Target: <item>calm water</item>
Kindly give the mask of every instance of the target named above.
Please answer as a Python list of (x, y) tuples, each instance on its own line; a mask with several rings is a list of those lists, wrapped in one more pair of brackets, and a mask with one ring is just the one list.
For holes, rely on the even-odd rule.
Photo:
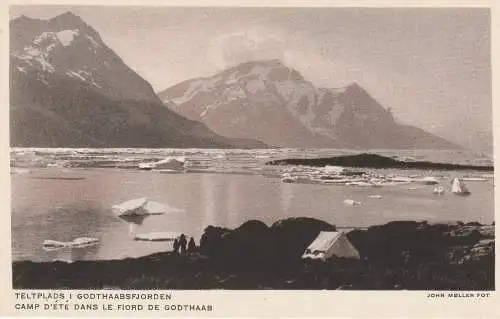
[[(448, 192), (443, 196), (432, 195), (433, 186), (419, 185), (385, 186), (381, 188), (309, 184), (286, 184), (272, 174), (236, 174), (200, 172), (171, 174), (120, 168), (86, 168), (34, 167), (39, 165), (34, 165), (22, 174), (12, 174), (12, 240), (13, 260), (43, 260), (112, 259), (140, 256), (159, 251), (171, 249), (171, 242), (141, 242), (132, 240), (129, 233), (129, 224), (111, 214), (111, 206), (126, 200), (144, 196), (182, 210), (163, 215), (146, 217), (136, 228), (137, 233), (156, 231), (182, 232), (195, 237), (197, 243), (206, 225), (215, 225), (233, 228), (250, 219), (262, 220), (269, 225), (279, 219), (303, 216), (315, 217), (340, 226), (366, 226), (384, 223), (392, 220), (469, 221), (492, 222), (494, 217), (493, 204), (493, 179), (467, 183), (472, 195), (467, 197), (454, 196), (449, 191), (450, 177), (461, 176), (466, 172), (440, 172), (439, 177)], [(101, 239), (98, 246), (81, 249), (66, 249), (48, 252), (41, 249), (41, 243), (46, 239), (69, 241), (77, 237), (95, 237)], [(352, 199), (363, 202), (362, 206), (348, 207), (343, 203), (343, 199)], [(248, 170), (259, 170), (259, 165), (247, 159), (243, 161)], [(429, 175), (426, 171), (406, 172), (394, 171), (390, 173)], [(234, 168), (234, 163), (217, 157), (217, 162)], [(381, 199), (368, 198), (373, 194), (382, 195)]]

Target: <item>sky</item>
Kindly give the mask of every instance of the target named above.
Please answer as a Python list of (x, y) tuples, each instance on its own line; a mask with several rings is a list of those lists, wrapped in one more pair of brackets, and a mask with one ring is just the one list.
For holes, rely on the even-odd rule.
[(471, 149), (492, 154), (492, 135), (491, 62), (490, 53), (490, 13), (488, 8), (218, 8), (131, 7), (53, 6), (15, 6), (10, 9), (11, 17), (23, 14), (29, 17), (45, 19), (69, 11), (79, 16), (99, 32), (103, 40), (133, 69), (150, 82), (157, 92), (188, 79), (203, 76), (210, 76), (224, 69), (246, 61), (277, 58), (298, 71), (308, 80), (318, 87), (340, 87), (356, 81), (386, 108), (390, 108), (399, 123), (414, 125)]

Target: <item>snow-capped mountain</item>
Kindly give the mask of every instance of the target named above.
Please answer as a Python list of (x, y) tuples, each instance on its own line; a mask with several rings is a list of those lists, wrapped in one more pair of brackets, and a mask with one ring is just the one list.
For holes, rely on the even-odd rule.
[(386, 110), (361, 87), (355, 83), (343, 88), (332, 89), (326, 88), (317, 88), (311, 83), (303, 78), (297, 71), (286, 66), (278, 60), (264, 60), (244, 63), (219, 73), (211, 77), (188, 80), (162, 91), (159, 95), (163, 102), (173, 110), (193, 120), (201, 121), (216, 133), (225, 136), (257, 139), (269, 145), (300, 148), (317, 147), (372, 148), (457, 148), (452, 143), (412, 126), (406, 126), (396, 123), (390, 111)]
[(149, 83), (126, 65), (103, 41), (97, 31), (73, 14), (68, 12), (48, 20), (31, 19), (23, 16), (10, 21), (10, 69), (11, 83), (10, 108), (11, 146), (66, 147), (244, 147), (264, 144), (254, 141), (238, 141), (218, 136), (201, 123), (187, 119), (165, 107)]

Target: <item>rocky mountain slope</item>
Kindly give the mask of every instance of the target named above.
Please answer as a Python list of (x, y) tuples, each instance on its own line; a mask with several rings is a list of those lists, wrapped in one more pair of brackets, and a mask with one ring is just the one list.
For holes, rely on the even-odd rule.
[(203, 124), (183, 117), (165, 107), (156, 95), (151, 85), (125, 64), (103, 41), (97, 31), (73, 14), (68, 12), (48, 20), (31, 19), (23, 16), (10, 21), (10, 130), (12, 146), (35, 147), (253, 147), (264, 145), (255, 141), (234, 140), (218, 136)]
[(315, 147), (360, 148), (390, 148), (411, 149), (420, 148), (443, 149), (453, 149), (458, 147), (443, 139), (412, 126), (400, 125), (394, 119), (390, 111), (386, 110), (361, 87), (355, 83), (343, 88), (332, 89), (316, 87), (300, 75), (297, 71), (286, 66), (278, 60), (266, 60), (245, 63), (226, 70), (211, 77), (188, 80), (160, 92), (159, 96), (168, 107), (182, 115), (193, 120), (201, 121), (218, 134), (229, 137), (248, 138), (257, 139), (269, 145), (300, 148)]

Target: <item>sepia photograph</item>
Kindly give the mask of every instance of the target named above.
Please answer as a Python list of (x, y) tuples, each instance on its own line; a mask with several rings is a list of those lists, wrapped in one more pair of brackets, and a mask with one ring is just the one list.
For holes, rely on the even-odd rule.
[(476, 7), (217, 7), (40, 5), (10, 5), (9, 10), (9, 118), (12, 287), (16, 289), (85, 290), (220, 290), (495, 291), (495, 235), (491, 31), (491, 9)]

